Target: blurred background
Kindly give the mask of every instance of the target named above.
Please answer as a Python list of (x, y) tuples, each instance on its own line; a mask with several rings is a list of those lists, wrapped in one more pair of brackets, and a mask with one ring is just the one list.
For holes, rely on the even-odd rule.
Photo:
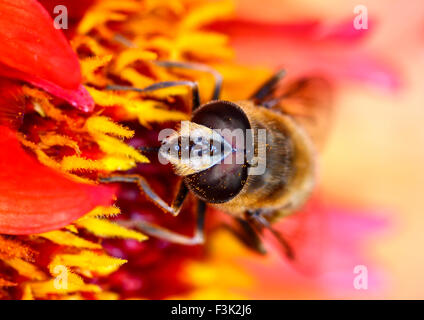
[[(424, 4), (420, 1), (324, 1), (301, 0), (295, 1), (270, 0), (264, 1), (240, 0), (238, 4), (241, 16), (271, 24), (296, 23), (303, 21), (318, 21), (326, 26), (334, 26), (345, 23), (353, 28), (354, 8), (360, 4), (368, 8), (369, 30), (361, 30), (360, 52), (354, 49), (358, 56), (366, 53), (392, 70), (393, 79), (389, 80), (383, 76), (378, 80), (378, 75), (372, 80), (358, 77), (354, 79), (341, 76), (334, 78), (337, 83), (337, 91), (335, 101), (335, 115), (329, 139), (322, 155), (320, 184), (321, 196), (326, 202), (368, 213), (385, 221), (383, 231), (369, 239), (365, 248), (368, 257), (385, 273), (377, 291), (361, 292), (360, 298), (392, 298), (411, 299), (424, 297), (424, 278), (421, 273), (424, 268), (424, 256), (421, 247), (424, 242), (424, 205), (422, 201), (424, 182), (424, 129), (422, 123), (424, 116), (424, 98), (423, 81), (424, 59)], [(352, 287), (352, 291), (336, 292), (333, 296), (341, 298), (357, 296)], [(275, 61), (274, 56), (264, 54), (263, 62), (273, 65)], [(326, 58), (316, 56), (316, 64), (327, 63)], [(355, 40), (346, 36), (346, 48)], [(275, 292), (271, 297), (276, 298), (287, 293)], [(240, 57), (241, 61), (250, 62), (251, 57)], [(276, 40), (274, 44), (278, 48), (280, 40)], [(333, 63), (342, 63), (336, 57)], [(379, 73), (371, 67), (369, 72)], [(297, 47), (294, 43), (290, 50)]]
[[(383, 209), (385, 218), (389, 221), (389, 232), (383, 237), (376, 240), (373, 253), (391, 276), (388, 285), (382, 296), (389, 298), (423, 298), (424, 279), (422, 272), (424, 265), (424, 256), (420, 249), (424, 239), (422, 229), (424, 225), (422, 195), (424, 184), (424, 129), (422, 123), (424, 116), (424, 95), (422, 73), (424, 65), (423, 34), (424, 26), (422, 20), (424, 5), (417, 1), (412, 1), (407, 4), (396, 1), (362, 1), (369, 9), (369, 17), (374, 16), (376, 20), (375, 32), (370, 37), (369, 47), (371, 51), (380, 52), (398, 68), (402, 86), (394, 92), (385, 93), (373, 90), (365, 86), (355, 85), (342, 88), (339, 94), (337, 118), (330, 142), (324, 154), (322, 186), (328, 196), (349, 205)], [(347, 10), (356, 4), (351, 1), (342, 1), (344, 5), (336, 5), (335, 1), (326, 3), (330, 19), (332, 12)], [(321, 11), (325, 15), (326, 9)]]

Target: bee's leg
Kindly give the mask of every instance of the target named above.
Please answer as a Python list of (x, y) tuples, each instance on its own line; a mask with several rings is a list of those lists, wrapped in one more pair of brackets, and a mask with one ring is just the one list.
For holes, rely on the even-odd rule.
[(106, 87), (108, 90), (127, 91), (133, 91), (137, 92), (144, 93), (150, 92), (162, 89), (178, 86), (188, 86), (191, 88), (192, 98), (192, 110), (197, 109), (200, 105), (200, 99), (199, 90), (198, 86), (196, 82), (181, 80), (183, 81), (168, 81), (158, 82), (144, 88), (137, 88), (129, 86), (115, 85), (110, 85)]
[(187, 196), (189, 192), (189, 190), (183, 180), (181, 180), (179, 185), (177, 193), (173, 201), (171, 206), (175, 213), (174, 216), (178, 215), (184, 203), (184, 202), (187, 198)]
[(204, 234), (204, 228), (206, 205), (204, 202), (199, 200), (197, 207), (196, 228), (193, 236), (188, 236), (179, 234), (173, 231), (166, 229), (154, 224), (144, 221), (130, 221), (122, 223), (121, 224), (127, 227), (133, 227), (150, 236), (168, 241), (169, 242), (184, 245), (196, 245), (203, 244), (205, 239)]
[[(171, 68), (175, 67), (176, 68), (196, 70), (209, 73), (214, 77), (215, 81), (214, 91), (212, 96), (212, 100), (217, 100), (220, 98), (223, 80), (221, 74), (214, 69), (206, 65), (198, 63), (193, 63), (177, 61), (166, 61), (162, 60), (162, 61), (155, 60), (150, 62), (160, 66), (167, 68)], [(114, 40), (118, 42), (127, 47), (133, 48), (137, 48), (137, 46), (127, 38), (119, 33), (114, 36)], [(193, 104), (193, 112), (197, 108)]]
[(254, 101), (258, 104), (262, 104), (263, 101), (271, 94), (272, 94), (276, 87), (276, 86), (281, 79), (285, 77), (286, 73), (286, 71), (284, 70), (280, 70), (276, 73), (259, 88), (249, 99)]
[(176, 217), (179, 213), (188, 193), (188, 189), (182, 180), (178, 188), (178, 192), (170, 207), (160, 196), (155, 193), (148, 183), (146, 179), (141, 176), (137, 175), (112, 175), (112, 176), (100, 178), (99, 181), (105, 183), (136, 183), (141, 191), (157, 206), (166, 212), (170, 213)]
[(269, 222), (265, 219), (260, 210), (255, 211), (248, 211), (246, 214), (248, 221), (250, 221), (250, 224), (253, 229), (257, 230), (258, 233), (262, 233), (262, 230), (265, 228), (269, 230), (282, 246), (284, 250), (286, 256), (291, 260), (295, 260), (295, 255), (292, 247), (282, 235), (271, 226)]
[(167, 68), (175, 68), (195, 70), (211, 74), (214, 78), (215, 82), (214, 83), (214, 89), (212, 97), (212, 100), (218, 100), (220, 97), (222, 88), (222, 84), (223, 80), (221, 74), (214, 69), (208, 66), (203, 64), (183, 62), (171, 61), (151, 61), (155, 64)]
[(234, 230), (233, 228), (229, 227), (232, 232), (248, 247), (261, 254), (266, 254), (266, 250), (263, 244), (263, 242), (259, 236), (258, 232), (252, 227), (251, 223), (245, 220), (240, 218), (236, 218), (237, 226), (238, 224), (240, 230)]

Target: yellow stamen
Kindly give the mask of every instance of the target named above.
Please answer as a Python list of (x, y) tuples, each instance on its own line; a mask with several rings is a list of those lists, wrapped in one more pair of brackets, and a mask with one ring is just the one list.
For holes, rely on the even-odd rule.
[(83, 270), (89, 270), (96, 273), (100, 275), (106, 275), (111, 273), (115, 271), (122, 265), (127, 261), (122, 259), (111, 257), (105, 254), (98, 254), (91, 251), (84, 251), (77, 254), (57, 254), (49, 266), (50, 270), (54, 270), (56, 266), (65, 266), (75, 268), (79, 268)]
[(90, 232), (100, 237), (113, 237), (118, 238), (133, 239), (139, 241), (143, 241), (147, 239), (147, 236), (139, 232), (133, 230), (127, 229), (119, 225), (106, 220), (92, 219), (82, 219), (76, 222), (76, 226), (84, 228)]
[(93, 249), (101, 249), (102, 247), (101, 245), (84, 239), (72, 233), (64, 231), (56, 230), (57, 231), (46, 232), (48, 233), (39, 234), (40, 237), (47, 239), (57, 244), (69, 246), (80, 248)]
[(4, 260), (5, 263), (16, 270), (19, 274), (31, 280), (46, 280), (48, 276), (37, 267), (33, 264), (18, 258), (11, 258), (13, 259)]

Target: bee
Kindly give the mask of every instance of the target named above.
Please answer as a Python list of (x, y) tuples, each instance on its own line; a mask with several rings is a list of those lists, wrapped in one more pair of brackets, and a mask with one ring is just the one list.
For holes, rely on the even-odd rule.
[(260, 252), (264, 251), (260, 236), (264, 229), (269, 229), (282, 245), (287, 256), (293, 260), (295, 254), (288, 242), (272, 226), (276, 221), (299, 210), (307, 200), (314, 188), (316, 172), (316, 141), (322, 140), (330, 113), (331, 91), (327, 82), (319, 78), (304, 78), (284, 86), (280, 83), (286, 71), (279, 71), (266, 82), (247, 100), (231, 102), (219, 99), (223, 80), (218, 73), (206, 66), (179, 62), (159, 61), (157, 65), (168, 68), (194, 69), (211, 73), (215, 79), (215, 88), (211, 101), (201, 105), (197, 83), (189, 81), (169, 81), (156, 83), (146, 88), (140, 89), (122, 86), (110, 86), (114, 90), (133, 90), (143, 93), (175, 86), (190, 86), (192, 94), (192, 112), (190, 121), (184, 122), (178, 130), (171, 130), (159, 136), (162, 146), (154, 149), (161, 161), (171, 162), (176, 174), (182, 177), (174, 201), (169, 205), (155, 193), (144, 178), (138, 175), (114, 175), (100, 178), (103, 183), (136, 183), (144, 194), (160, 208), (176, 217), (190, 192), (197, 200), (197, 219), (196, 230), (191, 238), (143, 221), (137, 221), (130, 224), (147, 234), (173, 242), (188, 245), (204, 244), (204, 218), (207, 204), (232, 215), (240, 225), (247, 244)]

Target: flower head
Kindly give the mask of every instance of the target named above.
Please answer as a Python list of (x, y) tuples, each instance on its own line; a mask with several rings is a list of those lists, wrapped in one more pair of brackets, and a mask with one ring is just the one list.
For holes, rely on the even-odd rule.
[[(49, 299), (84, 298), (126, 298), (215, 297), (240, 298), (249, 297), (256, 284), (252, 271), (266, 269), (266, 263), (258, 267), (253, 260), (260, 257), (244, 249), (235, 236), (221, 231), (223, 222), (232, 225), (227, 215), (209, 209), (207, 236), (211, 239), (206, 246), (187, 247), (147, 237), (140, 232), (123, 227), (124, 221), (141, 219), (154, 222), (184, 234), (191, 232), (193, 223), (193, 200), (188, 203), (178, 218), (165, 215), (142, 195), (136, 186), (122, 185), (118, 190), (97, 184), (100, 177), (117, 172), (142, 174), (162, 198), (169, 202), (172, 197), (177, 180), (168, 167), (160, 166), (155, 159), (141, 153), (138, 147), (156, 145), (158, 131), (188, 117), (190, 99), (187, 89), (178, 87), (149, 93), (137, 92), (116, 92), (108, 89), (108, 85), (126, 85), (143, 88), (156, 82), (184, 79), (199, 81), (202, 101), (207, 101), (213, 89), (210, 75), (200, 72), (168, 69), (156, 64), (157, 60), (190, 61), (214, 66), (225, 78), (223, 99), (245, 99), (273, 72), (271, 68), (246, 67), (235, 62), (230, 40), (237, 41), (237, 24), (223, 33), (214, 22), (234, 16), (234, 3), (230, 1), (169, 1), (102, 0), (76, 11), (83, 13), (71, 37), (72, 50), (63, 34), (54, 28), (48, 13), (34, 0), (0, 1), (0, 17), (6, 16), (0, 38), (10, 39), (10, 46), (4, 40), (0, 48), (0, 74), (10, 81), (8, 95), (0, 94), (0, 99), (8, 100), (2, 121), (8, 125), (1, 127), (0, 149), (9, 151), (0, 157), (3, 170), (0, 185), (0, 232), (8, 236), (0, 236), (0, 295), (4, 297)], [(282, 229), (294, 243), (295, 249), (307, 262), (322, 261), (330, 265), (339, 258), (340, 250), (333, 248), (334, 237), (319, 248), (313, 241), (301, 242), (295, 233), (301, 229), (308, 237), (324, 238), (316, 226), (335, 230), (340, 223), (339, 217), (330, 214), (328, 219), (320, 219), (320, 211), (313, 207), (305, 208), (305, 214), (287, 219)], [(285, 272), (278, 280), (293, 289), (289, 282), (294, 270), (280, 260), (270, 266), (273, 276)], [(310, 275), (297, 278), (308, 289), (316, 284), (316, 269), (307, 264), (298, 266)], [(55, 286), (55, 281), (63, 272), (68, 275), (69, 285), (65, 288)], [(270, 40), (277, 33), (288, 37), (294, 29), (272, 29)], [(297, 33), (308, 49), (309, 33)], [(323, 67), (322, 74), (335, 75), (335, 69)], [(35, 30), (29, 27), (31, 19), (41, 20)], [(27, 43), (25, 50), (14, 56), (10, 53)], [(350, 233), (336, 235), (346, 240)], [(271, 260), (276, 258), (276, 250), (271, 250)], [(353, 254), (357, 249), (348, 238)], [(115, 216), (121, 225), (109, 220)], [(247, 270), (240, 266), (248, 260)], [(112, 205), (111, 200), (116, 195), (117, 201)], [(355, 78), (350, 72), (343, 75)]]

